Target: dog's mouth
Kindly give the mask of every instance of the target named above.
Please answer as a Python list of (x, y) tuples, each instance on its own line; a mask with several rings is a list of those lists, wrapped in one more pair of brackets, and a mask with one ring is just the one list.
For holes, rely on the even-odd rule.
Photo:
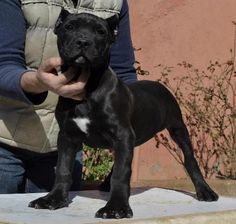
[(82, 55), (78, 56), (77, 56), (74, 61), (75, 64), (78, 65), (84, 65), (88, 63), (88, 61), (86, 57)]
[(73, 57), (67, 58), (69, 57), (65, 57), (64, 60), (67, 64), (72, 66), (79, 67), (87, 67), (90, 63), (89, 59), (84, 55), (80, 54), (78, 55), (77, 55)]

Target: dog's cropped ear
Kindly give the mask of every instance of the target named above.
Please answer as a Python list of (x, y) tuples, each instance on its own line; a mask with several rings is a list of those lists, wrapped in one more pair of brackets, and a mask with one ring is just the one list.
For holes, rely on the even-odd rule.
[(112, 33), (113, 40), (114, 42), (118, 34), (119, 17), (118, 15), (114, 15), (114, 16), (107, 18), (106, 20)]
[(70, 14), (68, 11), (63, 8), (60, 13), (55, 25), (54, 32), (56, 35), (58, 30), (58, 29), (67, 16)]

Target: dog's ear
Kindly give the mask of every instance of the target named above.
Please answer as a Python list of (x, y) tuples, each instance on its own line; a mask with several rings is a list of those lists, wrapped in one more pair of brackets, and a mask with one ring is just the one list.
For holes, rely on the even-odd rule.
[(55, 25), (54, 32), (56, 35), (58, 30), (58, 29), (67, 16), (70, 14), (68, 11), (63, 8), (60, 13)]
[(114, 15), (114, 16), (107, 18), (106, 20), (112, 33), (112, 36), (114, 42), (118, 34), (119, 17), (118, 15)]

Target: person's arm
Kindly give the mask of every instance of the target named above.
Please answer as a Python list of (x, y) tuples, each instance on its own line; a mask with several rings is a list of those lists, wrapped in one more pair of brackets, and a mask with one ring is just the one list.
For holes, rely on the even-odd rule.
[[(26, 25), (22, 10), (21, 9), (20, 1), (16, 0), (7, 0), (3, 1), (0, 1), (0, 65), (0, 95), (22, 101), (27, 103), (31, 103), (29, 99), (23, 90), (21, 86), (21, 78), (24, 73), (28, 72), (25, 65), (24, 50), (24, 46), (26, 30)], [(45, 97), (40, 94), (31, 99), (34, 103), (40, 103)]]
[(111, 53), (110, 64), (111, 68), (115, 71), (119, 78), (126, 83), (131, 83), (137, 81), (137, 77), (134, 65), (135, 60), (130, 31), (129, 12), (127, 0), (124, 0), (120, 15), (120, 19), (118, 32), (118, 36), (116, 40), (111, 49)]

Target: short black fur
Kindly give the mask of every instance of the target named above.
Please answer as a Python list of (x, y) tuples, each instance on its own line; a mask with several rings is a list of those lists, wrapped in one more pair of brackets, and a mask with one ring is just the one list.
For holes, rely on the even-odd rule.
[[(184, 165), (195, 187), (198, 200), (209, 201), (215, 201), (219, 198), (204, 180), (195, 158), (187, 129), (183, 121), (180, 109), (177, 102), (168, 89), (158, 82), (150, 81), (139, 81), (129, 85), (124, 84), (109, 67), (109, 52), (113, 39), (113, 33), (118, 24), (109, 24), (109, 20), (105, 20), (86, 13), (76, 15), (62, 12), (55, 29), (58, 39), (58, 46), (60, 55), (68, 67), (72, 66), (77, 69), (89, 71), (90, 75), (86, 87), (86, 97), (82, 102), (60, 97), (56, 110), (56, 117), (60, 127), (58, 139), (58, 160), (55, 185), (49, 194), (33, 201), (29, 205), (29, 207), (55, 209), (60, 208), (68, 205), (68, 193), (72, 180), (71, 175), (75, 158), (76, 150), (82, 150), (82, 144), (84, 143), (92, 147), (109, 148), (114, 150), (115, 160), (111, 180), (110, 199), (104, 207), (97, 211), (96, 217), (107, 218), (129, 218), (134, 216), (129, 204), (131, 168), (134, 147), (143, 143), (154, 136), (158, 132), (166, 128), (175, 142), (180, 146), (184, 155)], [(87, 122), (82, 123), (82, 119)]]

